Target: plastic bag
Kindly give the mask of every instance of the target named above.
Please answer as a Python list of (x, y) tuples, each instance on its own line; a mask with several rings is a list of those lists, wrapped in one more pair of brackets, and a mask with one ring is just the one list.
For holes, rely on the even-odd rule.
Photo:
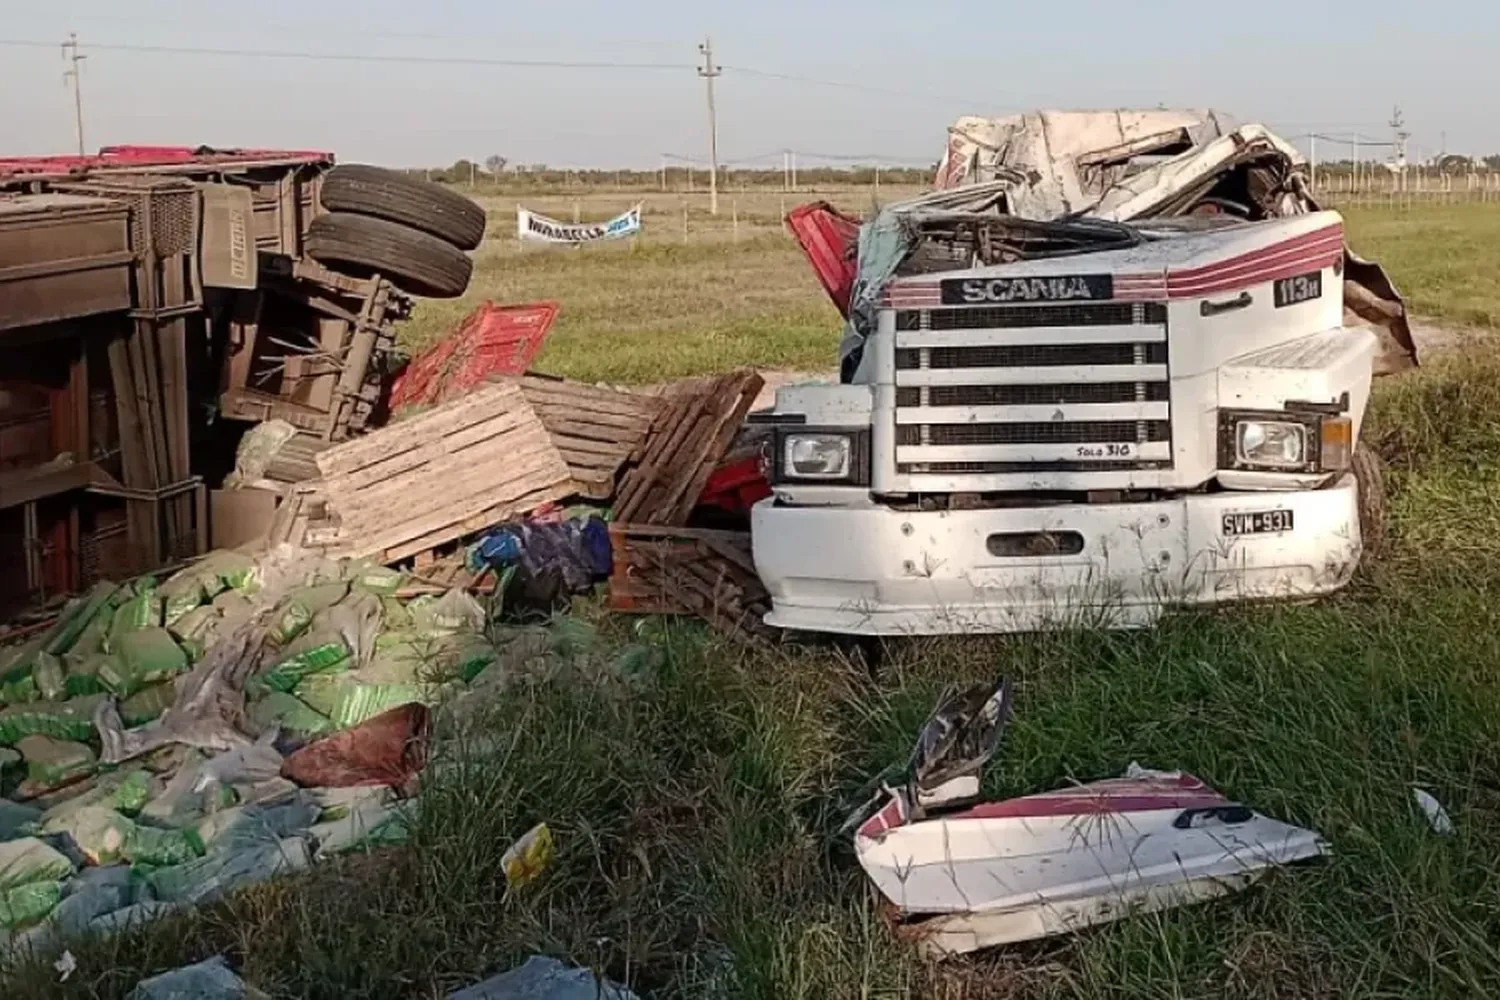
[(267, 640), (278, 646), (284, 646), (300, 635), (310, 626), (313, 618), (313, 611), (298, 600), (289, 600), (279, 608), (267, 633)]
[(352, 586), (369, 593), (382, 597), (393, 596), (405, 582), (407, 576), (399, 571), (382, 566), (370, 564), (357, 564), (353, 569)]
[(222, 958), (217, 956), (206, 961), (168, 971), (141, 981), (128, 996), (126, 1000), (247, 1000), (254, 996), (264, 996), (246, 986), (243, 980), (230, 970)]
[(195, 829), (163, 829), (132, 823), (122, 849), (122, 855), (133, 864), (156, 866), (161, 867), (181, 864), (202, 857), (206, 851), (205, 846)]
[(255, 564), (253, 559), (244, 553), (231, 550), (217, 550), (207, 555), (195, 565), (183, 573), (190, 574), (201, 582), (209, 598), (215, 597), (227, 588), (243, 591), (249, 589), (253, 583)]
[(322, 857), (355, 849), (389, 845), (404, 842), (410, 835), (412, 799), (402, 803), (389, 802), (388, 794), (385, 800), (367, 800), (345, 811), (343, 816), (331, 819), (322, 819), (308, 831), (317, 844), (316, 855)]
[(119, 711), (124, 725), (131, 728), (143, 725), (160, 717), (175, 701), (176, 691), (175, 682), (168, 681), (142, 689), (120, 702)]
[(165, 628), (149, 627), (124, 632), (112, 644), (118, 663), (118, 672), (115, 663), (107, 661), (100, 665), (99, 680), (110, 691), (120, 697), (127, 697), (145, 687), (168, 679), (187, 670), (189, 666), (187, 655)]
[(44, 735), (34, 734), (23, 738), (16, 744), (27, 764), (26, 790), (34, 794), (56, 789), (92, 772), (95, 766), (94, 752), (84, 743), (58, 740)]
[(64, 855), (40, 839), (33, 837), (26, 837), (21, 839), (0, 842), (0, 890), (41, 882), (51, 882), (65, 879), (73, 874), (73, 866)]
[(143, 770), (129, 772), (115, 790), (112, 801), (114, 809), (127, 817), (137, 815), (148, 803), (154, 795), (162, 790), (162, 782)]
[(235, 489), (252, 484), (266, 477), (266, 469), (286, 444), (299, 434), (297, 428), (286, 420), (275, 418), (259, 423), (247, 430), (240, 440), (236, 450), (234, 469), (225, 480), (225, 489)]
[(414, 617), (419, 627), (428, 630), (453, 632), (460, 631), (481, 632), (486, 625), (486, 616), (483, 606), (471, 595), (461, 588), (452, 588), (432, 605), (423, 608), (425, 620)]
[(47, 821), (44, 828), (55, 831), (66, 832), (92, 866), (108, 866), (121, 860), (126, 839), (134, 823), (106, 805), (92, 804)]
[(434, 691), (431, 685), (404, 683), (368, 683), (353, 674), (310, 676), (295, 688), (296, 695), (315, 710), (328, 718), (335, 729), (343, 730), (360, 724), (396, 706), (429, 701)]
[(43, 699), (53, 701), (62, 700), (65, 695), (65, 674), (62, 662), (57, 656), (42, 651), (37, 653), (33, 665), (32, 676), (38, 692)]
[(109, 637), (111, 650), (121, 637), (132, 631), (161, 625), (162, 602), (153, 581), (147, 578), (138, 584), (136, 594), (121, 604), (115, 610)]
[[(99, 671), (106, 662), (111, 660), (111, 654), (98, 652), (76, 659), (74, 653), (68, 654), (64, 659), (66, 671), (64, 680), (65, 694), (70, 698), (103, 693), (105, 689), (98, 676)], [(111, 668), (118, 672), (119, 668), (117, 661)]]
[(60, 656), (72, 650), (85, 632), (93, 626), (101, 636), (108, 623), (108, 617), (101, 613), (111, 606), (119, 589), (118, 584), (102, 581), (94, 585), (87, 594), (70, 602), (65, 608), (57, 623), (48, 633), (43, 645), (45, 651), (56, 656)]
[(0, 926), (12, 930), (27, 927), (44, 919), (56, 909), (62, 898), (62, 885), (58, 882), (39, 882), (12, 888), (0, 894)]
[(555, 855), (554, 841), (550, 829), (546, 823), (540, 823), (525, 833), (502, 855), (501, 864), (508, 887), (514, 890), (530, 884), (551, 865)]
[(335, 633), (341, 637), (350, 652), (351, 666), (361, 666), (369, 662), (376, 648), (384, 617), (384, 607), (379, 599), (370, 594), (360, 593), (351, 595), (320, 613), (315, 619), (315, 630), (321, 633)]
[(39, 696), (36, 683), (30, 673), (26, 673), (0, 685), (0, 704), (9, 705), (23, 705), (37, 700)]
[(94, 736), (93, 716), (96, 709), (106, 698), (105, 694), (73, 698), (61, 703), (43, 702), (13, 706), (0, 711), (0, 744), (13, 745), (26, 736), (40, 734), (63, 740), (87, 741)]
[(250, 704), (249, 717), (256, 730), (264, 730), (276, 725), (285, 732), (303, 736), (324, 734), (333, 730), (334, 726), (330, 719), (312, 708), (293, 694), (273, 691)]
[(162, 624), (170, 628), (184, 616), (203, 605), (211, 596), (207, 594), (202, 577), (189, 571), (178, 575), (161, 587), (159, 593), (163, 603), (163, 617)]
[(320, 633), (304, 637), (257, 679), (272, 691), (288, 692), (296, 688), (302, 680), (312, 674), (325, 674), (349, 669), (350, 649), (339, 634)]
[(299, 838), (288, 838), (280, 841), (269, 840), (257, 846), (243, 845), (232, 851), (216, 851), (202, 858), (150, 872), (146, 878), (160, 900), (193, 904), (209, 902), (233, 890), (266, 881), (280, 874), (305, 869), (311, 861), (305, 841)]
[(204, 792), (214, 783), (225, 785), (254, 785), (279, 776), (283, 759), (272, 744), (277, 733), (267, 732), (253, 744), (228, 750), (214, 757), (203, 765), (192, 788), (194, 792)]
[(325, 738), (298, 751), (286, 759), (282, 768), (283, 776), (305, 787), (349, 787), (363, 785), (386, 785), (399, 788), (421, 771), (425, 764), (430, 736), (430, 713), (424, 705), (408, 704), (383, 713), (350, 730)]

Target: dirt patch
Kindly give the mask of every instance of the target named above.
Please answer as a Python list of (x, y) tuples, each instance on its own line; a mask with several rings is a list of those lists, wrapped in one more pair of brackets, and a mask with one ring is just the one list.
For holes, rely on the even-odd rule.
[(1419, 361), (1440, 354), (1493, 338), (1493, 332), (1477, 328), (1444, 325), (1424, 320), (1414, 320), (1411, 324), (1413, 338), (1417, 346)]

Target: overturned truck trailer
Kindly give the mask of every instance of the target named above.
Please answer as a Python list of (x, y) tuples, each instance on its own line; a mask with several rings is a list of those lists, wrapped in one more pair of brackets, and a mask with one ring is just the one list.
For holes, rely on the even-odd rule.
[(1325, 594), (1343, 586), (1380, 537), (1384, 507), (1378, 464), (1357, 442), (1373, 374), (1416, 364), (1403, 302), (1382, 270), (1347, 249), (1342, 218), (1314, 203), (1297, 150), (1259, 125), (1236, 125), (1214, 112), (1038, 113), (1001, 120), (963, 119), (953, 127), (934, 193), (887, 208), (863, 225), (847, 260), (826, 251), (846, 223), (824, 206), (800, 210), (791, 220), (835, 300), (848, 296), (839, 386), (790, 386), (777, 394), (772, 497), (754, 508), (755, 563), (773, 599), (769, 622), (788, 628), (867, 634), (1014, 631), (1085, 624), (1148, 625), (1167, 607)]
[(100, 577), (125, 577), (203, 552), (210, 535), (206, 486), (222, 475), (234, 445), (232, 428), (278, 416), (312, 437), (334, 442), (357, 434), (379, 409), (397, 321), (409, 313), (410, 294), (451, 296), (462, 293), (484, 225), (483, 210), (457, 194), (374, 167), (334, 167), (331, 153), (119, 145), (91, 156), (0, 159), (0, 562), (17, 570), (0, 581), (0, 615), (76, 590)]

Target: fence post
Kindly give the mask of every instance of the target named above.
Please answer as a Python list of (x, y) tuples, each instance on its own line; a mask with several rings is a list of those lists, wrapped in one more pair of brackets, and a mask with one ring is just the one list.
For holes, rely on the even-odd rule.
[(683, 242), (687, 244), (689, 235), (688, 220), (688, 208), (685, 201), (683, 207), (682, 222)]

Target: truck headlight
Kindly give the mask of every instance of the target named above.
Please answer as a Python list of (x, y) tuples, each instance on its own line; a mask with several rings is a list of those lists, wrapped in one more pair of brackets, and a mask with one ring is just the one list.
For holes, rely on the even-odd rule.
[(1236, 428), (1236, 462), (1241, 465), (1296, 469), (1304, 467), (1307, 463), (1308, 441), (1307, 427), (1303, 424), (1281, 421), (1247, 419), (1238, 421)]
[(861, 428), (842, 429), (794, 427), (778, 429), (771, 481), (777, 483), (814, 482), (844, 485), (867, 485), (869, 481), (869, 431)]
[(822, 433), (818, 434), (787, 434), (783, 441), (783, 469), (789, 478), (829, 480), (847, 478), (852, 464), (852, 439), (847, 435)]
[(1227, 469), (1316, 473), (1342, 471), (1350, 465), (1353, 447), (1352, 420), (1342, 413), (1220, 410), (1220, 467)]

